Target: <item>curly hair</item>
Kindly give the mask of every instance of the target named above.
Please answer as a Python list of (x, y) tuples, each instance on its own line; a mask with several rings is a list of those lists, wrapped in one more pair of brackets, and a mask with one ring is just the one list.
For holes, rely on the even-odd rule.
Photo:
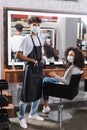
[(31, 16), (29, 20), (28, 19), (28, 24), (37, 23), (41, 23), (42, 21), (39, 17), (35, 16)]
[[(72, 50), (75, 54), (75, 59), (73, 64), (81, 69), (84, 67), (84, 57), (81, 51), (77, 48), (73, 47), (70, 47), (66, 49), (65, 54), (65, 58), (67, 58), (69, 51), (71, 51)], [(67, 59), (66, 60), (68, 63)]]

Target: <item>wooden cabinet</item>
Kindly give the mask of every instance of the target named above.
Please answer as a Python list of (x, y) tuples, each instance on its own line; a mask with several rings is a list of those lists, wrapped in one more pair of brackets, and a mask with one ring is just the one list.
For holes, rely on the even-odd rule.
[[(23, 69), (19, 69), (15, 70), (17, 69), (13, 70), (9, 69), (4, 69), (4, 79), (6, 79), (8, 83), (21, 82), (23, 81), (23, 73), (24, 73)], [(48, 73), (54, 71), (58, 74), (58, 75), (63, 76), (67, 68), (64, 68), (60, 67), (62, 68), (58, 67), (56, 68), (47, 68), (43, 69), (43, 76), (49, 76)], [(83, 76), (82, 74), (82, 79), (83, 79), (87, 78), (87, 67), (84, 67), (83, 72), (84, 70)]]
[(66, 70), (65, 68), (58, 68), (54, 69), (43, 69), (43, 76), (50, 76), (48, 75), (49, 73), (50, 72), (55, 71), (58, 75), (63, 76)]
[(87, 51), (86, 50), (82, 50), (82, 53), (84, 57), (87, 57)]
[[(8, 83), (21, 82), (22, 82), (23, 78), (23, 73), (24, 73), (23, 69), (14, 69), (16, 70), (8, 69), (4, 69), (4, 79), (6, 79)], [(43, 76), (48, 76), (48, 73), (52, 71), (55, 71), (58, 75), (63, 76), (66, 70), (65, 68), (49, 68), (51, 69), (46, 68), (48, 69), (43, 69)]]
[(21, 82), (22, 82), (23, 78), (23, 69), (14, 69), (16, 70), (8, 69), (4, 69), (4, 79), (6, 79), (8, 83)]
[(83, 73), (84, 71), (82, 78), (83, 76), (83, 79), (87, 78), (87, 67), (84, 67), (83, 69)]

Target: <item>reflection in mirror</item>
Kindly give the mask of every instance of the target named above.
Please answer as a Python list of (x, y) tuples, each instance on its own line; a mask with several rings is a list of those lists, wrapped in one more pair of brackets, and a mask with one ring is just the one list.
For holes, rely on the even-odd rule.
[[(34, 16), (32, 15), (37, 16), (42, 19), (41, 29), (40, 30), (40, 34), (39, 34), (41, 38), (43, 38), (44, 43), (50, 44), (53, 48), (56, 48), (56, 38), (55, 34), (57, 27), (56, 29), (57, 23), (57, 16), (52, 15), (48, 13), (41, 13), (28, 11), (12, 10), (7, 9), (6, 11), (7, 21), (7, 40), (8, 38), (7, 44), (8, 44), (7, 48), (8, 58), (7, 57), (8, 61), (8, 66), (12, 65), (13, 62), (12, 62), (14, 59), (14, 65), (21, 65), (25, 64), (21, 61), (18, 61), (20, 60), (14, 58), (12, 54), (12, 47), (11, 41), (13, 42), (12, 40), (14, 37), (15, 36), (16, 36), (16, 40), (18, 36), (19, 38), (19, 34), (16, 33), (17, 29), (16, 31), (15, 25), (21, 23), (19, 24), (23, 25), (23, 29), (21, 33), (22, 37), (25, 36), (30, 33), (30, 29), (27, 20), (28, 22), (29, 17)], [(18, 47), (17, 46), (15, 41), (14, 39), (14, 48), (17, 50)], [(17, 40), (18, 41), (19, 43), (19, 40)], [(15, 49), (13, 49), (14, 51)]]
[[(54, 48), (60, 51), (58, 57), (61, 58), (63, 57), (63, 51), (69, 46), (76, 46), (80, 48), (81, 50), (86, 51), (87, 51), (87, 24), (86, 20), (87, 16), (83, 15), (70, 14), (58, 13), (46, 12), (40, 11), (42, 12), (36, 11), (26, 10), (14, 9), (10, 9), (6, 8), (5, 11), (5, 15), (6, 19), (5, 24), (6, 28), (4, 29), (7, 30), (5, 36), (7, 40), (8, 41), (5, 41), (6, 44), (4, 45), (7, 45), (7, 66), (11, 66), (13, 62), (12, 50), (11, 45), (11, 40), (16, 34), (16, 30), (15, 26), (17, 23), (21, 23), (23, 26), (22, 34), (20, 34), (24, 37), (28, 34), (30, 33), (30, 29), (28, 24), (27, 22), (30, 16), (37, 16), (41, 18), (42, 20), (41, 28), (40, 33), (41, 38), (43, 38), (44, 42), (45, 44), (45, 42), (49, 44)], [(20, 61), (16, 59), (13, 64), (17, 66), (24, 65), (24, 62)], [(17, 48), (17, 46), (14, 47)]]

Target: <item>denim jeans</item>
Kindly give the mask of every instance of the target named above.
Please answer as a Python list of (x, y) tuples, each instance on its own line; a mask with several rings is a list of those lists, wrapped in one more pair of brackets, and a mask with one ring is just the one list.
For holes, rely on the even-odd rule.
[[(19, 106), (19, 120), (26, 118), (25, 117), (25, 113), (27, 105), (27, 103), (20, 101)], [(35, 115), (36, 114), (40, 103), (40, 99), (39, 99), (36, 101), (31, 103), (30, 114), (31, 115)]]
[(58, 79), (47, 77), (46, 76), (43, 80), (43, 84), (45, 82), (55, 83), (59, 83), (60, 81)]
[[(43, 85), (44, 83), (45, 82), (56, 83), (56, 84), (60, 82), (58, 79), (47, 77), (46, 76), (43, 80)], [(48, 100), (49, 98), (49, 96), (43, 94), (43, 98), (44, 100)]]

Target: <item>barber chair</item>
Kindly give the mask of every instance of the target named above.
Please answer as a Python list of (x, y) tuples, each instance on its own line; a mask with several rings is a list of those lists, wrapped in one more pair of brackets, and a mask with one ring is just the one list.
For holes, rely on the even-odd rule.
[[(63, 113), (62, 111), (64, 104), (63, 106), (62, 98), (65, 99), (72, 100), (77, 96), (79, 88), (79, 84), (81, 77), (82, 73), (80, 74), (72, 75), (71, 78), (69, 85), (59, 84), (58, 84), (47, 82), (44, 83), (44, 87), (43, 91), (45, 95), (51, 96), (54, 97), (58, 97), (59, 99), (58, 107), (58, 111), (54, 111), (49, 113), (48, 116), (51, 120), (58, 121), (60, 122), (60, 129), (63, 130), (64, 130), (62, 127), (62, 120), (64, 120), (64, 118), (63, 116), (69, 116), (68, 113)], [(66, 120), (67, 118), (65, 117), (65, 118)]]

